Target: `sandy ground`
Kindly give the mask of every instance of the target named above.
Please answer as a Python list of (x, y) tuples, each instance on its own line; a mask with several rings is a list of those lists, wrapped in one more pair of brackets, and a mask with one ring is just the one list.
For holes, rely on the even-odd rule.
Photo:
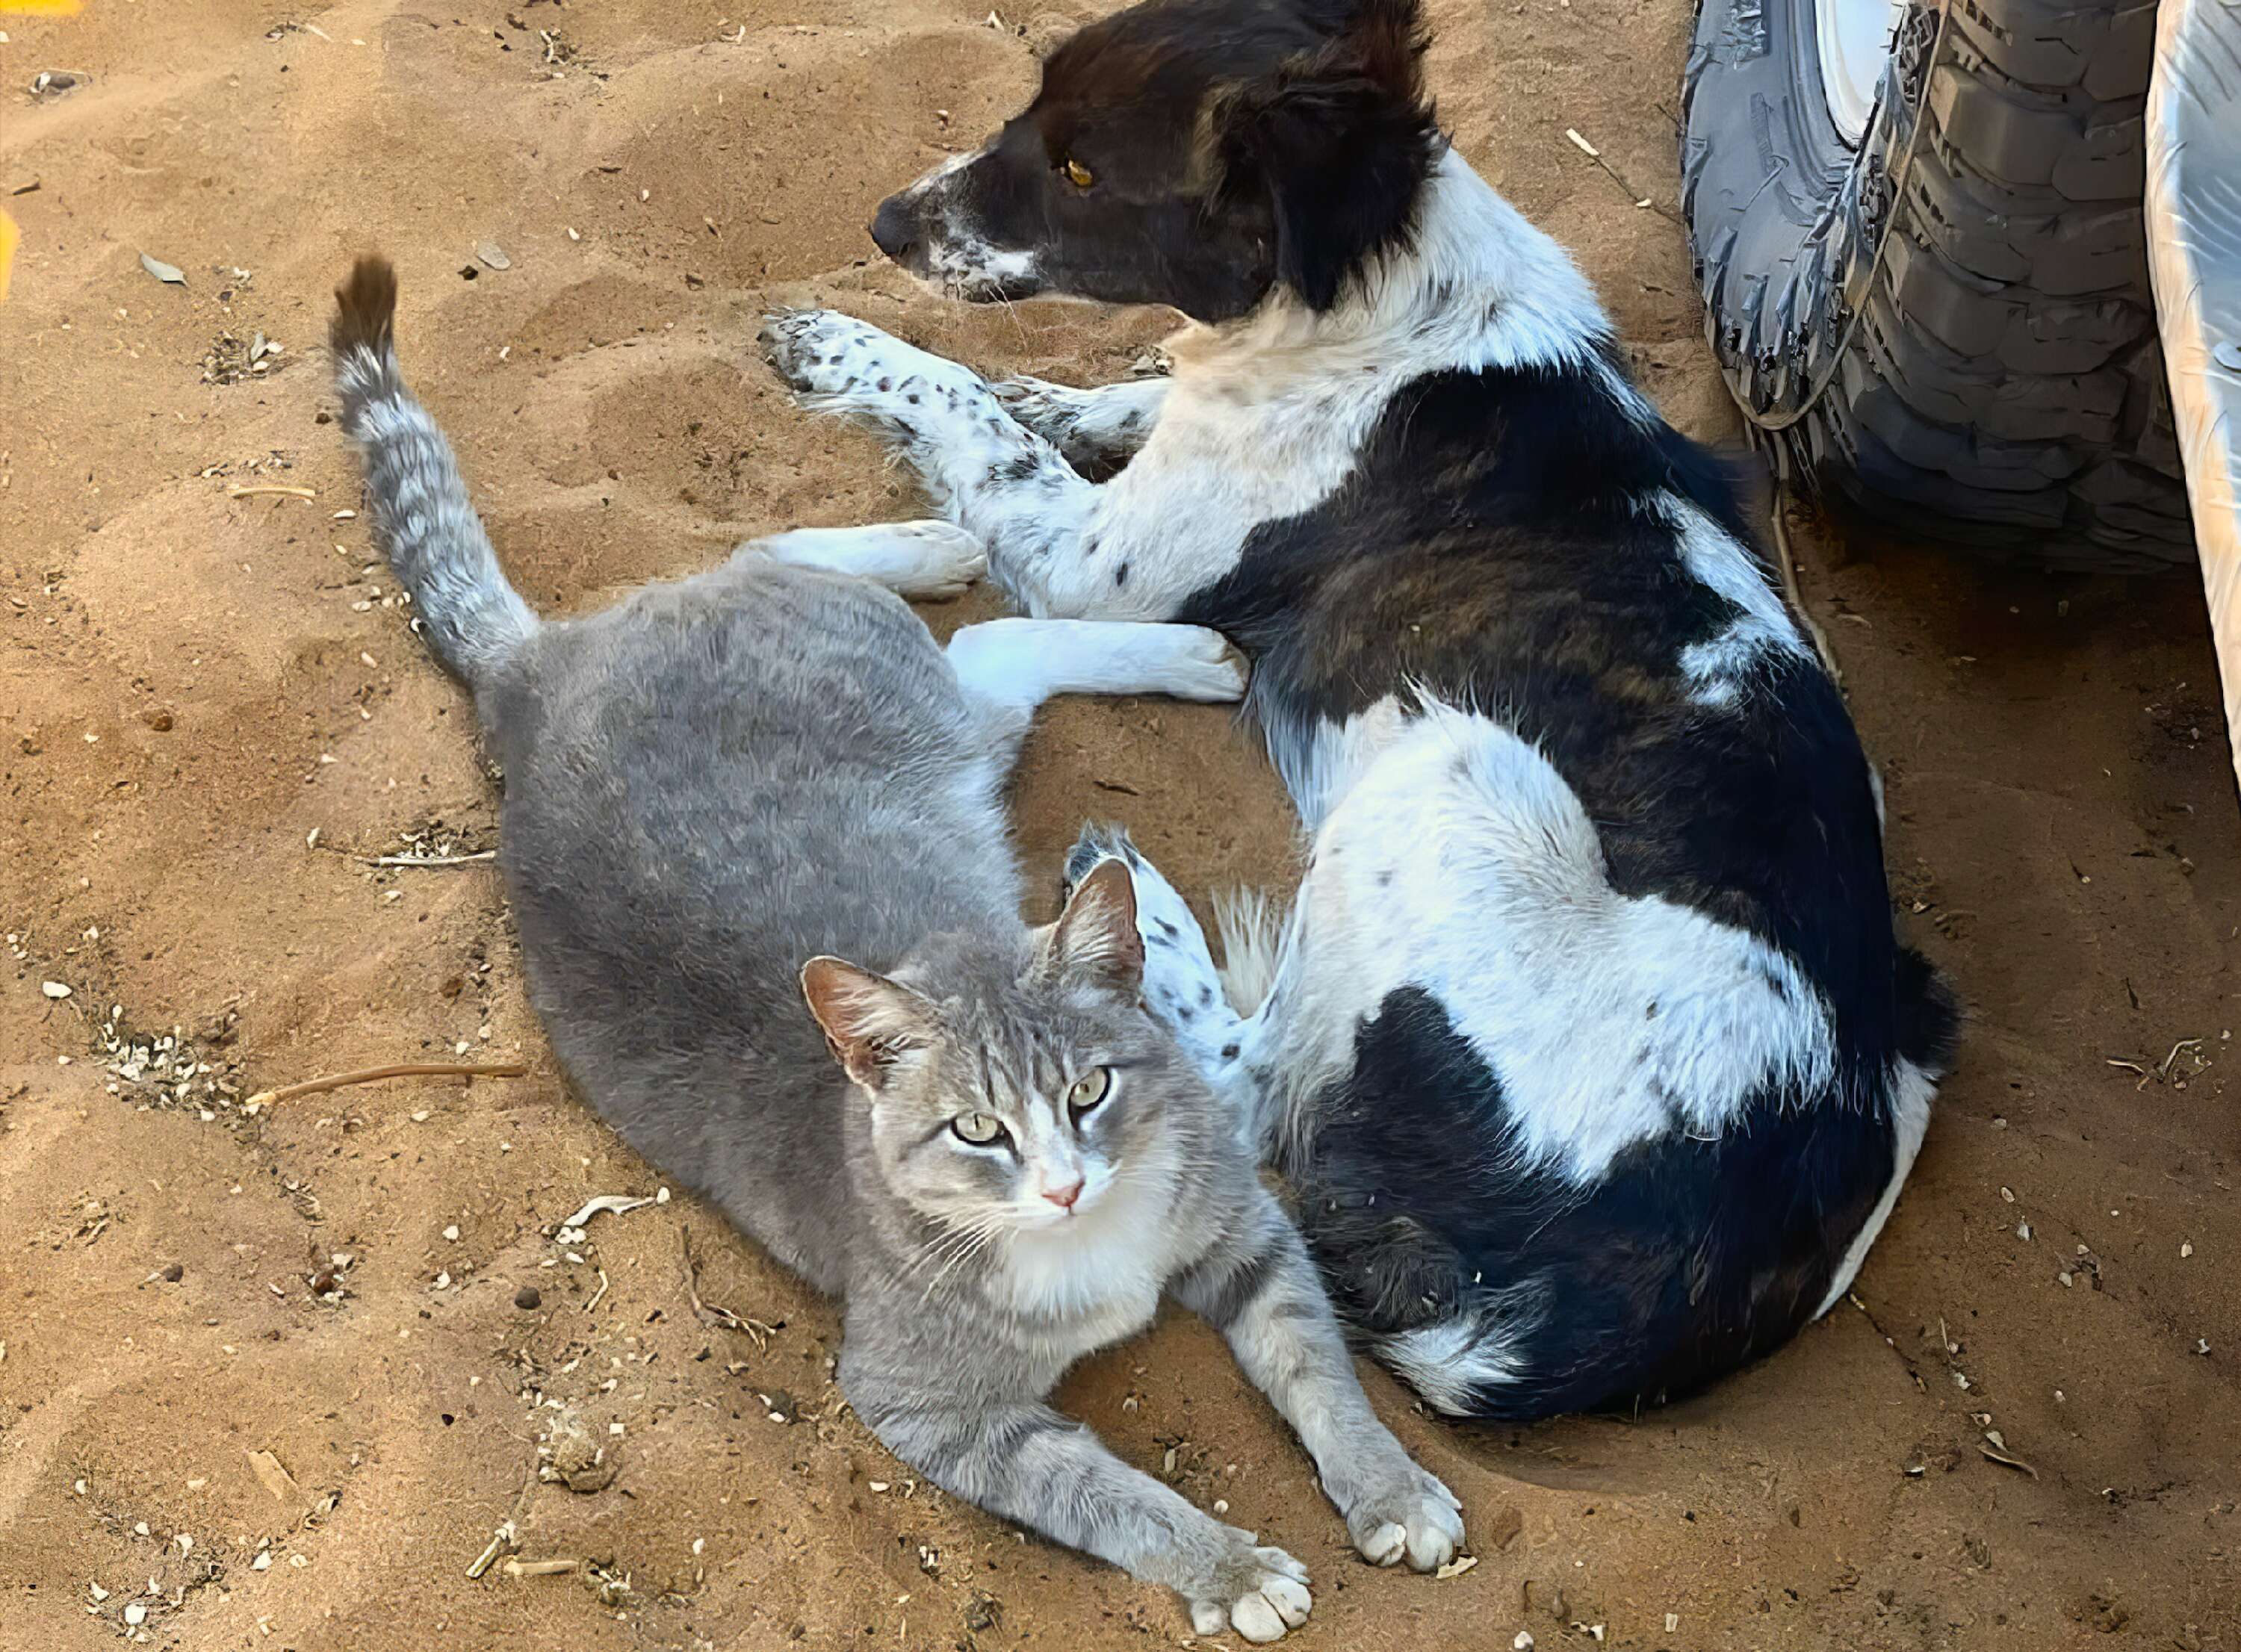
[[(237, 1649), (1103, 1648), (1187, 1642), (1171, 1599), (916, 1487), (842, 1411), (828, 1376), (834, 1315), (686, 1199), (554, 1231), (587, 1197), (661, 1185), (565, 1093), (524, 1000), (515, 947), (491, 867), (380, 868), (365, 856), (488, 846), (496, 814), (462, 699), (407, 633), (365, 534), (315, 346), (348, 257), (378, 246), (402, 268), (407, 363), (458, 443), (508, 566), (535, 602), (575, 610), (773, 527), (909, 514), (908, 489), (860, 436), (793, 412), (753, 351), (761, 308), (815, 297), (990, 366), (1116, 378), (1162, 322), (1043, 304), (969, 313), (918, 293), (875, 262), (860, 226), (883, 192), (993, 127), (1033, 83), (1030, 48), (975, 0), (794, 0), (726, 18), (712, 0), (90, 3), (73, 22), (0, 19), (0, 180), (26, 237), (0, 335), (0, 1647)], [(1354, 1563), (1300, 1454), (1203, 1328), (1180, 1317), (1080, 1370), (1061, 1396), (1127, 1457), (1306, 1557), (1319, 1582), (1308, 1647), (1548, 1648), (2241, 1648), (2241, 1209), (2232, 1073), (2241, 833), (2197, 591), (1985, 576), (1920, 551), (1806, 538), (1805, 584), (1890, 781), (1892, 868), (1907, 926), (1963, 984), (1975, 1025), (1909, 1193), (1849, 1303), (1762, 1368), (1658, 1415), (1478, 1431), (1435, 1425), (1380, 1376), (1378, 1403), (1467, 1502), (1479, 1565), (1437, 1583)], [(1583, 257), (1671, 416), (1702, 436), (1732, 438), (1670, 208), (1684, 0), (1447, 0), (1433, 77), (1464, 153)], [(1140, 702), (1059, 707), (1035, 739), (1020, 788), (1021, 837), (1041, 880), (1086, 813), (1124, 819), (1186, 888), (1291, 878), (1289, 816), (1256, 751), (1215, 711)], [(522, 1080), (371, 1087), (244, 1112), (248, 1094), (314, 1074), (453, 1053), (528, 1063)], [(466, 1574), (507, 1520), (524, 1558), (583, 1562), (573, 1575)], [(90, 77), (60, 98), (25, 91), (42, 69)], [(315, 500), (228, 492), (258, 483), (309, 487)]]

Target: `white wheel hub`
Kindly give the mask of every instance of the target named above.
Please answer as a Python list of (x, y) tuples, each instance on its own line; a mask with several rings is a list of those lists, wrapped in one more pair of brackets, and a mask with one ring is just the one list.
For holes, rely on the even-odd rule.
[(1902, 0), (1816, 0), (1816, 36), (1823, 89), (1830, 116), (1846, 144), (1856, 147), (1870, 119), (1903, 8)]

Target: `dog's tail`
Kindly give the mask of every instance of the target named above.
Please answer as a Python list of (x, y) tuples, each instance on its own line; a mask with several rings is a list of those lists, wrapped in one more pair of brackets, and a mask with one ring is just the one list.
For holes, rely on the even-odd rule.
[(371, 257), (359, 259), (338, 296), (330, 340), (344, 431), (358, 444), (377, 534), (395, 574), (409, 594), (424, 637), (442, 664), (472, 687), (535, 632), (537, 617), (505, 579), (458, 472), (452, 449), (434, 421), (404, 384), (394, 348), (395, 273), (386, 260)]
[(1951, 1069), (1960, 1040), (1964, 1017), (1960, 1000), (1950, 982), (1917, 950), (1902, 946), (1896, 963), (1897, 1053), (1933, 1080), (1945, 1077)]
[(1212, 900), (1216, 929), (1221, 940), (1224, 961), (1219, 973), (1225, 996), (1238, 1015), (1250, 1018), (1267, 999), (1278, 971), (1288, 913), (1284, 906), (1264, 890), (1237, 887), (1216, 892)]

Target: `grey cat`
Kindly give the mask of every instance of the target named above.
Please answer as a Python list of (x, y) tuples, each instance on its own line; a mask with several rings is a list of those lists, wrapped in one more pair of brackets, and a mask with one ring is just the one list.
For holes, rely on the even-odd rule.
[(1358, 1549), (1373, 1562), (1436, 1568), (1463, 1539), (1455, 1498), (1411, 1460), (1368, 1407), (1312, 1264), (1228, 1115), (1140, 1004), (1142, 954), (1127, 852), (1097, 861), (1048, 927), (1027, 927), (1000, 794), (1036, 704), (1055, 692), (1161, 692), (1216, 700), (1242, 692), (1237, 659), (1219, 637), (1186, 626), (1006, 620), (962, 628), (944, 651), (900, 599), (850, 569), (911, 591), (950, 590), (974, 572), (975, 543), (943, 524), (799, 533), (748, 545), (722, 566), (576, 621), (540, 621), (505, 580), (439, 431), (403, 384), (393, 348), (394, 278), (385, 263), (361, 260), (340, 291), (332, 338), (344, 428), (358, 443), (377, 527), (430, 646), (472, 689), (488, 745), (506, 774), (500, 848), (534, 1002), (579, 1089), (637, 1150), (708, 1196), (781, 1261), (846, 1304), (839, 1381), (858, 1415), (896, 1455), (949, 1493), (1181, 1592), (1197, 1630), (1275, 1640), (1310, 1611), (1306, 1568), (1120, 1461), (1043, 1400), (1072, 1362), (1147, 1326), (1164, 1291), (1209, 1320), (1306, 1443)]

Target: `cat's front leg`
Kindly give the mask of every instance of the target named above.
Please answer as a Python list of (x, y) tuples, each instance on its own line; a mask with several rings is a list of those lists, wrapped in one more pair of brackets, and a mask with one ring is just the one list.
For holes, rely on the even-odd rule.
[(1255, 1185), (1254, 1201), (1236, 1237), (1194, 1266), (1172, 1287), (1178, 1299), (1223, 1333), (1241, 1368), (1292, 1426), (1315, 1461), (1326, 1492), (1344, 1517), (1355, 1548), (1373, 1563), (1389, 1566), (1405, 1558), (1416, 1571), (1430, 1571), (1449, 1561), (1465, 1540), (1459, 1502), (1443, 1482), (1415, 1463), (1368, 1406), (1321, 1281), (1297, 1232), (1271, 1195)]
[(961, 1405), (852, 1372), (843, 1352), (843, 1389), (856, 1413), (893, 1453), (951, 1495), (1181, 1594), (1199, 1635), (1232, 1630), (1253, 1642), (1273, 1642), (1306, 1621), (1313, 1605), (1304, 1567), (1281, 1548), (1257, 1544), (1254, 1535), (1215, 1521), (1156, 1480), (1120, 1461), (1083, 1425), (1041, 1404)]
[(1057, 448), (1013, 419), (992, 386), (970, 369), (906, 343), (867, 323), (832, 311), (800, 311), (771, 316), (761, 334), (767, 358), (810, 409), (850, 415), (872, 425), (912, 465), (943, 514), (987, 543), (991, 576), (1034, 616), (1071, 615), (1080, 610), (1056, 605), (1051, 576), (1072, 565), (1082, 524), (1092, 509), (1096, 488), (1070, 467)]

